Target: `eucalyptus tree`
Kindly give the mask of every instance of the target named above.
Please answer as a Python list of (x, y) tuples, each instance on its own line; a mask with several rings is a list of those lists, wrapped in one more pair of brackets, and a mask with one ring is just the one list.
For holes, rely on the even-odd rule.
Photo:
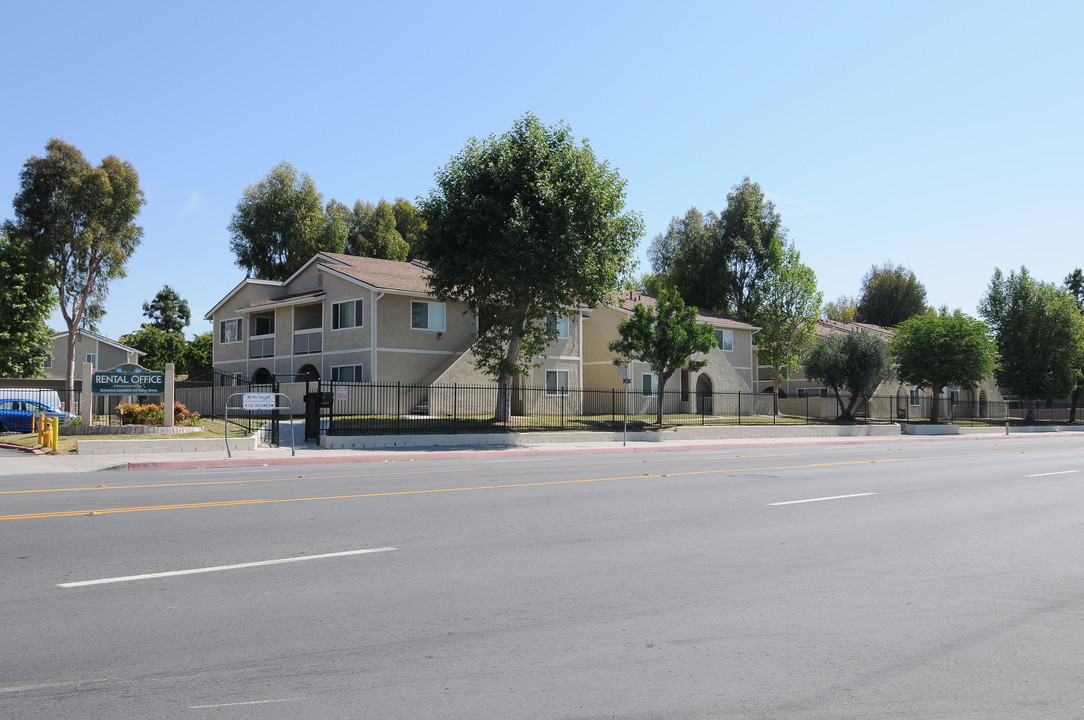
[(60, 309), (68, 331), (68, 346), (65, 366), (66, 390), (74, 387), (76, 334), (85, 322), (102, 314), (110, 282), (125, 276), (127, 262), (141, 241), (142, 229), (135, 221), (145, 201), (137, 173), (131, 164), (114, 156), (105, 157), (98, 166), (92, 166), (77, 148), (58, 139), (52, 139), (46, 146), (46, 155), (27, 160), (20, 175), (20, 188), (14, 200), (15, 220), (7, 224), (8, 234), (35, 256), (44, 259), (43, 271), (56, 290)]

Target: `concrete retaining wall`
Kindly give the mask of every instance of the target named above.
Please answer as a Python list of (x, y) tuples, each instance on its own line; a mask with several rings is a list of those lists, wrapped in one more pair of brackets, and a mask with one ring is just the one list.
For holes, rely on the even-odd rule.
[[(620, 442), (624, 438), (621, 432), (596, 432), (588, 433), (559, 432), (555, 433), (506, 433), (484, 434), (346, 436), (322, 436), (320, 442), (322, 447), (330, 449), (370, 449), (461, 446), (499, 446), (508, 447), (554, 443)], [(628, 432), (626, 438), (628, 442), (669, 442), (693, 440), (774, 438), (900, 436), (899, 425), (851, 426), (818, 425), (798, 426), (750, 426), (684, 427), (666, 431)]]
[(176, 426), (172, 427), (137, 425), (115, 426), (69, 426), (61, 425), (59, 429), (61, 437), (74, 436), (101, 436), (163, 434), (182, 434), (198, 432), (203, 428), (195, 427)]
[[(150, 454), (163, 453), (206, 452), (223, 452), (227, 449), (222, 438), (179, 438), (173, 439), (92, 440), (77, 440), (77, 454), (83, 455)], [(231, 451), (254, 451), (256, 447), (256, 439), (251, 438), (231, 438), (229, 442)]]

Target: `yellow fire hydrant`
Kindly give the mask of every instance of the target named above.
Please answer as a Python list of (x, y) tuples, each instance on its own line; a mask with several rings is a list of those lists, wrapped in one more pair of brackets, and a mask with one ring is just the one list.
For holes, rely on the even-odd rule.
[(39, 445), (53, 445), (53, 424), (52, 419), (46, 417), (43, 413), (41, 416), (41, 430), (39, 433)]

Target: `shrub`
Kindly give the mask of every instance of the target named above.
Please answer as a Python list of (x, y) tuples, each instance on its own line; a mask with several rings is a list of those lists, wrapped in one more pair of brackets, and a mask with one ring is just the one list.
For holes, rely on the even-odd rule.
[[(116, 411), (124, 424), (157, 425), (164, 425), (164, 404), (149, 404), (123, 403), (116, 406)], [(174, 425), (182, 425), (195, 426), (199, 425), (200, 417), (199, 413), (190, 411), (180, 402), (174, 402)]]

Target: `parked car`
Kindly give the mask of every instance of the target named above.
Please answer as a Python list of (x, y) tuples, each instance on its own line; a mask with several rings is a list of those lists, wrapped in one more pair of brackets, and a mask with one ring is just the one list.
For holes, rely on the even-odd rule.
[(0, 432), (14, 431), (19, 432), (31, 432), (33, 415), (43, 413), (48, 417), (55, 417), (60, 418), (61, 423), (66, 423), (78, 416), (62, 411), (36, 400), (26, 399), (5, 399), (0, 401)]

